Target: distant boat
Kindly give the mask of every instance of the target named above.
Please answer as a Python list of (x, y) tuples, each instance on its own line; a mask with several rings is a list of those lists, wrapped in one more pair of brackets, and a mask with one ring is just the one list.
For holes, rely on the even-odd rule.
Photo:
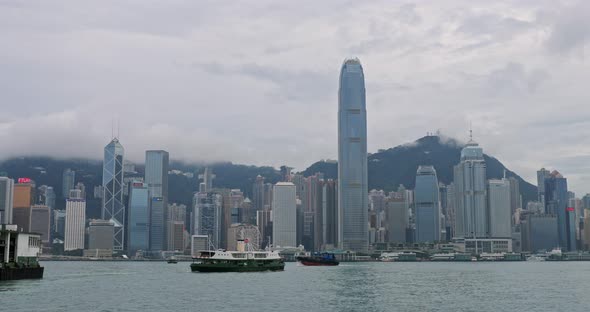
[(306, 266), (335, 266), (339, 265), (339, 263), (335, 258), (334, 254), (328, 253), (320, 253), (322, 254), (318, 254), (309, 256), (298, 256), (296, 259), (302, 264)]
[(179, 262), (178, 261), (175, 257), (171, 257), (167, 259), (167, 263), (171, 264), (175, 264)]

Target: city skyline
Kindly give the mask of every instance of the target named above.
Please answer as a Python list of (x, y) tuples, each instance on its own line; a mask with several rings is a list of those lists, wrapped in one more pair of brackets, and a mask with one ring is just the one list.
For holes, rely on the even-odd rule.
[[(181, 160), (230, 160), (238, 163), (279, 166), (285, 162), (300, 169), (322, 158), (336, 159), (336, 132), (330, 125), (336, 122), (329, 104), (336, 99), (337, 85), (332, 79), (345, 56), (359, 56), (367, 69), (368, 111), (380, 111), (368, 124), (368, 152), (408, 142), (426, 132), (440, 129), (447, 136), (465, 140), (469, 122), (473, 124), (477, 140), (512, 169), (532, 182), (537, 168), (559, 168), (577, 192), (590, 188), (589, 170), (584, 165), (590, 152), (586, 143), (589, 108), (585, 106), (588, 65), (583, 58), (589, 25), (581, 12), (587, 11), (588, 3), (551, 1), (486, 3), (460, 11), (465, 2), (422, 2), (416, 5), (387, 4), (388, 10), (379, 10), (384, 2), (356, 3), (341, 7), (331, 3), (315, 4), (313, 15), (307, 5), (272, 4), (273, 15), (254, 15), (270, 7), (264, 0), (243, 8), (240, 4), (216, 4), (203, 11), (218, 12), (216, 20), (206, 16), (186, 18), (185, 12), (202, 13), (190, 3), (162, 8), (155, 5), (134, 16), (129, 5), (120, 1), (121, 15), (110, 15), (87, 4), (55, 2), (45, 7), (21, 3), (17, 9), (5, 4), (0, 16), (5, 25), (0, 33), (13, 43), (2, 52), (7, 82), (1, 91), (3, 102), (16, 104), (5, 108), (0, 143), (5, 147), (0, 158), (41, 153), (57, 157), (95, 157), (116, 119), (120, 124), (120, 137), (129, 151), (128, 159), (140, 162), (146, 149), (163, 148)], [(273, 21), (274, 16), (284, 17), (270, 31), (240, 31), (224, 28), (236, 22), (253, 28)], [(79, 21), (79, 11), (91, 12), (93, 23)], [(297, 27), (319, 29), (310, 36), (301, 36)], [(46, 18), (57, 14), (74, 23), (57, 23)], [(243, 144), (234, 144), (234, 129), (238, 128)], [(209, 117), (195, 124), (191, 117), (204, 113)], [(165, 21), (163, 29), (154, 29), (152, 20)], [(195, 44), (208, 39), (205, 49)], [(40, 66), (29, 65), (34, 56)], [(200, 146), (212, 153), (198, 153)], [(92, 45), (85, 38), (90, 35), (94, 37)], [(22, 124), (36, 124), (27, 130)], [(97, 65), (97, 59), (110, 59)], [(392, 131), (391, 119), (398, 131)], [(227, 122), (239, 126), (227, 128)], [(279, 144), (284, 150), (271, 148)]]

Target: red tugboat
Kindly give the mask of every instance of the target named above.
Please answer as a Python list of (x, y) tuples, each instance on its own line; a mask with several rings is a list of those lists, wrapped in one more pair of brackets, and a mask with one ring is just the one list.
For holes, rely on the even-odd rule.
[(328, 253), (319, 253), (321, 254), (316, 254), (309, 256), (298, 256), (296, 259), (302, 264), (306, 266), (336, 266), (340, 264), (335, 258), (334, 254)]

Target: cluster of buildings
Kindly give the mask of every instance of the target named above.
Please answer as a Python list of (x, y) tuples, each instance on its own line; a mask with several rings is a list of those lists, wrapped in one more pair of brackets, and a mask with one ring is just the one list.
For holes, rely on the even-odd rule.
[(515, 177), (488, 180), (483, 150), (472, 138), (466, 145), (455, 168), (453, 181), (447, 185), (439, 181), (434, 166), (417, 166), (413, 191), (401, 185), (396, 191), (368, 190), (367, 149), (367, 125), (364, 74), (359, 59), (346, 59), (340, 71), (338, 118), (338, 180), (326, 179), (321, 172), (307, 177), (292, 173), (289, 167), (281, 167), (281, 181), (269, 184), (262, 175), (255, 177), (249, 197), (240, 189), (214, 188), (215, 175), (208, 167), (197, 177), (202, 181), (195, 191), (191, 207), (169, 202), (168, 175), (173, 174), (193, 178), (193, 174), (169, 169), (169, 153), (161, 150), (146, 151), (144, 175), (138, 174), (130, 163), (124, 161), (124, 149), (116, 137), (104, 149), (102, 185), (94, 187), (94, 197), (101, 199), (101, 219), (86, 219), (86, 192), (84, 184), (76, 181), (76, 171), (68, 169), (63, 172), (63, 196), (66, 200), (65, 209), (55, 209), (56, 195), (51, 186), (43, 185), (37, 188), (32, 180), (0, 177), (0, 224), (15, 223), (21, 230), (40, 233), (44, 245), (62, 245), (65, 253), (81, 253), (90, 257), (109, 257), (115, 254), (126, 254), (132, 257), (163, 257), (167, 252), (188, 253), (196, 249), (217, 248), (234, 249), (237, 239), (246, 239), (256, 248), (267, 247), (305, 249), (310, 251), (337, 250), (365, 253), (393, 246), (451, 244), (466, 252), (501, 252), (550, 250), (557, 247), (567, 251), (588, 249), (590, 245), (590, 194), (579, 199), (567, 189), (567, 180), (559, 172), (542, 169), (538, 172), (538, 201), (523, 204), (518, 181)]

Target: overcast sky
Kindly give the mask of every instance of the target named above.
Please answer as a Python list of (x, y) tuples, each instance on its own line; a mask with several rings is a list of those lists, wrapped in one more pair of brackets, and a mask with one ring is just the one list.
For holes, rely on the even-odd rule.
[(367, 92), (369, 152), (413, 141), (429, 132), (437, 132), (466, 141), (471, 121), (476, 140), (492, 155), (533, 183), (536, 170), (542, 167), (560, 170), (569, 180), (570, 188), (579, 193), (590, 192), (590, 67), (588, 57), (590, 34), (590, 1), (521, 0), (507, 1), (424, 1), (420, 2), (307, 0), (292, 1), (260, 0), (226, 1), (34, 1), (0, 0), (0, 157), (46, 154), (58, 157), (102, 157), (102, 150), (111, 138), (112, 120), (120, 120), (120, 139), (130, 160), (143, 163), (145, 149), (166, 149), (175, 160), (228, 160), (238, 163), (277, 166), (287, 164), (302, 169), (320, 159), (337, 159), (337, 93), (339, 69), (344, 58), (357, 55), (364, 66)]

